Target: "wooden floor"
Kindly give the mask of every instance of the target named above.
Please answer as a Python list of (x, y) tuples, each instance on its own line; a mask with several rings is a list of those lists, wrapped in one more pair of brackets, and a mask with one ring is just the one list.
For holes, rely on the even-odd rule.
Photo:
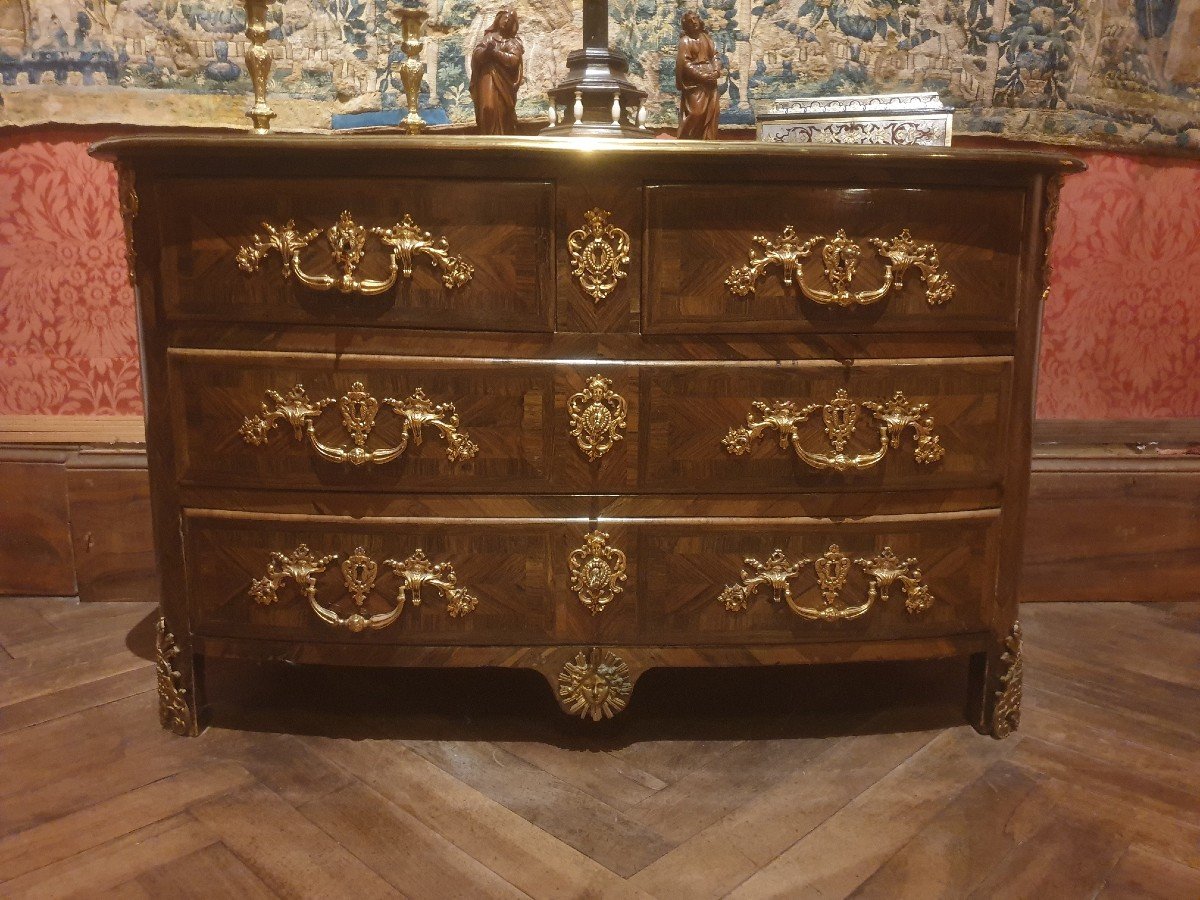
[(209, 668), (215, 725), (197, 740), (177, 737), (158, 729), (153, 667), (153, 610), (150, 606), (0, 599), (0, 896), (241, 897), (719, 897), (1200, 897), (1200, 604), (1042, 604), (1025, 608), (1026, 684), (1022, 729), (1003, 743), (978, 736), (960, 719), (966, 678), (962, 663), (648, 673), (623, 718), (597, 728), (562, 717), (541, 677), (530, 673), (339, 670), (226, 663)]

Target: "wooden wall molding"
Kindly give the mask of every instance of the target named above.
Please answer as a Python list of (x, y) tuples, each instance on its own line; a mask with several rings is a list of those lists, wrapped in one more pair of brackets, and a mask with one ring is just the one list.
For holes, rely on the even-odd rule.
[(145, 443), (144, 419), (139, 416), (4, 415), (0, 419), (0, 445), (43, 444), (93, 445), (124, 444), (140, 445)]
[[(86, 445), (56, 442), (0, 443), (0, 596), (78, 596), (82, 601), (120, 600), (135, 601), (156, 600), (159, 588), (153, 550), (145, 448), (134, 444)], [(79, 435), (79, 430), (64, 429), (57, 433)]]
[(1034, 454), (1021, 589), (1022, 601), (1060, 600), (1194, 600), (1200, 598), (1200, 419), (1170, 419), (1162, 420), (1047, 420), (1035, 427)]
[[(1085, 600), (1192, 600), (1200, 598), (1200, 418), (1139, 421), (1044, 421), (1037, 423), (1021, 592), (1022, 601)], [(157, 598), (145, 450), (140, 444), (143, 420), (126, 417), (0, 417), (0, 595), (77, 595), (83, 600), (148, 600)]]

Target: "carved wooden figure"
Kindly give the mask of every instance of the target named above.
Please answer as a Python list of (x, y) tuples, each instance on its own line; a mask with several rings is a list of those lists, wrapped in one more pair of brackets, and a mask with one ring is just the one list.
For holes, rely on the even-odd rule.
[(470, 91), (474, 103), (477, 128), (479, 134), (515, 134), (517, 127), (515, 107), (517, 91), (523, 80), (523, 44), (518, 35), (518, 18), (512, 10), (501, 10), (474, 49), (471, 59), (472, 68)]
[(719, 115), (718, 82), (723, 71), (714, 44), (698, 14), (689, 10), (682, 17), (681, 25), (683, 30), (678, 47), (676, 65), (676, 86), (680, 92), (680, 119), (677, 137), (681, 139), (716, 139)]

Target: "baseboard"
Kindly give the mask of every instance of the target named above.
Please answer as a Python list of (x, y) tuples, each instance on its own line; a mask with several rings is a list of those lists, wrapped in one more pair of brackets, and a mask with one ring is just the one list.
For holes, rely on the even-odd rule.
[(1200, 418), (1139, 421), (1044, 421), (1037, 424), (1020, 593), (1023, 601), (1172, 601), (1200, 599)]
[(0, 415), (0, 445), (26, 444), (49, 445), (102, 445), (123, 444), (140, 445), (145, 443), (145, 425), (142, 416), (72, 416)]
[[(1200, 419), (1138, 421), (1046, 421), (1037, 423), (1021, 593), (1023, 601), (1084, 600), (1195, 600), (1200, 596)], [(83, 601), (156, 599), (158, 589), (153, 557), (148, 484), (140, 418), (0, 417), (0, 595), (78, 595)]]
[[(0, 596), (78, 596), (81, 601), (142, 601), (159, 599), (159, 587), (154, 555), (145, 449), (132, 443), (91, 446), (72, 443), (45, 442), (0, 443)], [(57, 433), (79, 436), (80, 430), (61, 429)], [(38, 429), (41, 436), (52, 432)]]

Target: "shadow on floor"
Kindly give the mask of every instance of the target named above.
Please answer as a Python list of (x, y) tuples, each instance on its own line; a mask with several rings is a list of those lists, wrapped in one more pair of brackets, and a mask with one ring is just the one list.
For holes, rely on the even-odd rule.
[(965, 658), (922, 662), (747, 668), (650, 670), (639, 680), (628, 709), (609, 722), (582, 721), (562, 714), (543, 677), (534, 671), (501, 669), (383, 669), (279, 664), (220, 659), (208, 661), (207, 684), (212, 726), (242, 730), (282, 732), (360, 739), (533, 741), (582, 750), (608, 750), (647, 740), (782, 739), (949, 727), (963, 724), (967, 671)]
[[(789, 739), (952, 727), (964, 724), (967, 678), (966, 657), (939, 660), (825, 665), (671, 669), (652, 669), (639, 678), (628, 708), (614, 719), (597, 723), (569, 717), (561, 711), (543, 675), (531, 670), (493, 668), (451, 669), (343, 667), (227, 659), (206, 660), (209, 726), (253, 732), (276, 732), (356, 739), (535, 741), (570, 749), (602, 751), (650, 740), (700, 740)], [(130, 630), (125, 643), (138, 656), (153, 659), (157, 610)]]

